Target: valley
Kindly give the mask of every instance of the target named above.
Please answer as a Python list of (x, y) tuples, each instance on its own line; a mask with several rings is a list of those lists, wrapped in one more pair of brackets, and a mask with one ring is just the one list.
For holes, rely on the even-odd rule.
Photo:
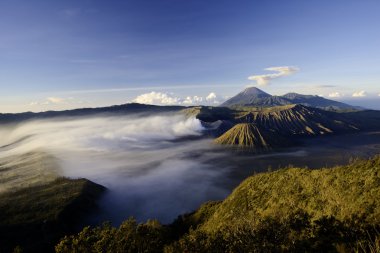
[[(163, 224), (171, 224), (178, 216), (195, 210), (204, 203), (223, 200), (248, 177), (292, 167), (315, 169), (348, 164), (357, 158), (368, 159), (380, 153), (380, 112), (355, 108), (338, 110), (326, 110), (301, 104), (272, 105), (260, 106), (247, 104), (224, 107), (196, 106), (185, 107), (179, 106), (167, 107), (136, 104), (127, 104), (112, 107), (80, 109), (71, 111), (0, 115), (2, 137), (0, 144), (0, 170), (1, 192), (4, 220), (9, 221), (23, 216), (13, 211), (6, 211), (5, 205), (12, 210), (19, 209), (28, 217), (36, 212), (40, 205), (35, 206), (27, 201), (30, 190), (31, 201), (41, 193), (45, 201), (41, 205), (52, 209), (51, 216), (45, 219), (51, 221), (51, 228), (56, 240), (65, 233), (72, 233), (87, 225), (98, 226), (107, 220), (117, 227), (129, 217), (134, 217), (137, 223), (156, 219)], [(56, 199), (51, 194), (55, 187), (79, 188), (71, 194), (63, 194), (62, 198), (68, 198), (68, 202), (54, 207)], [(63, 222), (59, 213), (71, 212), (71, 202), (79, 204), (79, 212), (74, 215), (82, 218), (72, 220), (68, 215)], [(40, 228), (33, 225), (42, 222), (36, 219), (30, 226), (27, 221), (22, 219), (18, 222), (28, 227), (27, 231)], [(20, 195), (22, 207), (13, 207), (12, 194)], [(2, 228), (10, 228), (18, 233), (16, 224), (5, 223)], [(39, 241), (31, 250), (45, 247), (42, 239), (35, 238)], [(247, 88), (242, 94), (253, 95), (258, 89)], [(91, 185), (92, 190), (82, 190), (77, 184)], [(62, 222), (72, 225), (68, 228), (60, 226)], [(238, 98), (244, 100), (244, 96), (238, 94)], [(17, 241), (23, 245), (28, 242)]]

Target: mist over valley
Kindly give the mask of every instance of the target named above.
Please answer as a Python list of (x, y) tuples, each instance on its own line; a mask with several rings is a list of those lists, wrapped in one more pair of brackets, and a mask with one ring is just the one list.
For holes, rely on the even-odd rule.
[(3, 137), (0, 144), (0, 167), (1, 193), (53, 181), (56, 177), (85, 178), (108, 188), (98, 202), (99, 209), (82, 223), (99, 224), (106, 220), (116, 225), (131, 216), (136, 217), (138, 221), (145, 221), (149, 219), (157, 219), (164, 223), (171, 223), (178, 215), (195, 210), (206, 201), (223, 199), (245, 178), (255, 173), (285, 167), (291, 164), (295, 166), (315, 168), (347, 163), (351, 157), (369, 157), (380, 152), (380, 136), (378, 132), (320, 137), (316, 137), (306, 140), (300, 145), (279, 149), (275, 151), (258, 153), (248, 149), (235, 150), (215, 143), (210, 133), (217, 130), (215, 124), (206, 124), (197, 118), (182, 112), (175, 113), (139, 113), (124, 115), (114, 114), (73, 117), (58, 117), (42, 119), (34, 119), (2, 125), (0, 131)]

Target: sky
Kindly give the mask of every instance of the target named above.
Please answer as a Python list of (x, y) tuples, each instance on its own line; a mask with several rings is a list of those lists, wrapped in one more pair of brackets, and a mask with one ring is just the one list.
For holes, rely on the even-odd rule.
[(315, 1), (293, 0), (229, 0), (188, 0), (64, 0), (0, 0), (0, 112), (40, 111), (103, 106), (132, 102), (187, 105), (198, 104), (216, 105), (249, 86), (256, 86), (272, 95), (281, 95), (290, 92), (316, 95), (380, 110), (380, 0), (323, 0)]

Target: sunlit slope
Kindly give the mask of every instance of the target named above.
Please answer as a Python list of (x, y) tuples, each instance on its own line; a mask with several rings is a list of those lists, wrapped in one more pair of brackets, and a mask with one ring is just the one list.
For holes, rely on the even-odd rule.
[(349, 165), (315, 170), (296, 168), (290, 168), (268, 173), (264, 173), (252, 176), (244, 181), (222, 202), (212, 209), (213, 213), (202, 227), (209, 231), (215, 231), (221, 228), (248, 222), (257, 222), (264, 217), (285, 218), (298, 211), (305, 212), (310, 215), (312, 219), (318, 219), (324, 216), (332, 216), (339, 220), (349, 219), (354, 216), (362, 217), (367, 222), (371, 224), (380, 224), (380, 155), (370, 160), (356, 161)]
[(225, 133), (216, 139), (215, 138), (215, 143), (225, 145), (251, 148), (257, 150), (270, 150), (277, 147), (281, 147), (289, 143), (288, 141), (274, 132), (271, 132), (264, 129), (259, 129), (256, 124), (250, 123), (241, 123), (236, 125)]

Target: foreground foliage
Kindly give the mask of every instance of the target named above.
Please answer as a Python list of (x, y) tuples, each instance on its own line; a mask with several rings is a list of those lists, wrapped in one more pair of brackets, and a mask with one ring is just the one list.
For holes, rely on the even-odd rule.
[(64, 237), (56, 247), (56, 252), (164, 252), (168, 253), (181, 252), (380, 252), (380, 155), (370, 160), (354, 160), (349, 165), (326, 169), (314, 170), (291, 168), (283, 169), (275, 172), (258, 174), (247, 179), (224, 201), (206, 203), (193, 213), (180, 216), (175, 222), (168, 226), (162, 225), (155, 221), (139, 224), (133, 219), (126, 220), (118, 229), (108, 224), (94, 228), (87, 227), (77, 235)]

